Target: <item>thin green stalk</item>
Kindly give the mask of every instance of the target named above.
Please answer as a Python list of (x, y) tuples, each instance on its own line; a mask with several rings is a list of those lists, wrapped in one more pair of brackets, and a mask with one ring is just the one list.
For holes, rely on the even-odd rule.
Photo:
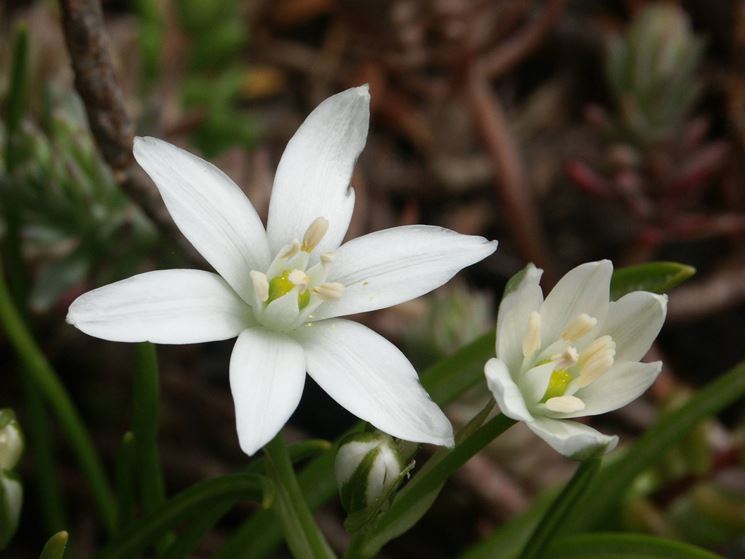
[(204, 507), (208, 507), (227, 498), (247, 498), (261, 502), (267, 481), (259, 475), (242, 473), (218, 477), (192, 486), (165, 502), (138, 522), (120, 534), (108, 545), (96, 555), (96, 559), (131, 559), (146, 549), (181, 522), (202, 513)]
[(71, 399), (44, 355), (33, 339), (22, 320), (10, 297), (4, 277), (0, 268), (0, 320), (11, 343), (14, 347), (27, 371), (59, 419), (59, 423), (66, 434), (84, 475), (89, 482), (94, 499), (107, 531), (113, 534), (115, 527), (115, 507), (100, 459), (96, 452), (89, 435)]
[(117, 522), (117, 533), (118, 533), (129, 527), (134, 521), (135, 517), (135, 475), (136, 465), (135, 438), (132, 432), (129, 431), (124, 434), (117, 456), (116, 477), (116, 493), (118, 501)]
[(273, 507), (276, 511), (282, 524), (288, 546), (296, 559), (333, 559), (335, 555), (315, 523), (311, 512), (304, 498), (293, 469), (288, 451), (281, 432), (264, 447), (268, 475), (275, 481), (276, 499)]
[(569, 513), (578, 500), (584, 493), (601, 465), (601, 458), (592, 458), (581, 463), (570, 480), (543, 516), (530, 537), (529, 537), (519, 559), (538, 559), (543, 556), (546, 550), (561, 531), (563, 525)]

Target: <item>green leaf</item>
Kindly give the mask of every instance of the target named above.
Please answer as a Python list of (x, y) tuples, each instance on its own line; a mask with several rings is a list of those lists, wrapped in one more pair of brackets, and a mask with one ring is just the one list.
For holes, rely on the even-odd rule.
[(541, 519), (536, 528), (528, 539), (524, 549), (521, 555), (521, 559), (539, 559), (556, 536), (561, 533), (564, 521), (578, 500), (585, 492), (589, 484), (599, 469), (601, 462), (600, 458), (592, 458), (581, 463), (570, 480)]
[(192, 486), (165, 502), (137, 523), (120, 533), (101, 551), (96, 555), (96, 559), (129, 559), (135, 557), (180, 523), (184, 521), (201, 515), (205, 508), (222, 501), (246, 498), (261, 503), (268, 481), (261, 475), (240, 473), (215, 478)]
[(194, 550), (199, 545), (205, 534), (238, 502), (238, 497), (217, 502), (208, 507), (187, 526), (184, 530), (180, 532), (178, 538), (170, 545), (163, 559), (188, 559)]
[(671, 446), (680, 441), (701, 421), (716, 414), (745, 396), (745, 361), (741, 363), (715, 380), (695, 394), (685, 405), (663, 417), (637, 440), (626, 453), (623, 460), (619, 460), (602, 469), (592, 482), (586, 494), (579, 499), (566, 524), (575, 532), (586, 531), (598, 525), (613, 512), (633, 481), (639, 474), (659, 460)]
[(630, 558), (639, 559), (721, 559), (721, 557), (698, 547), (677, 541), (644, 535), (607, 533), (609, 534), (592, 534), (568, 537), (558, 541), (550, 549), (546, 557), (553, 559), (626, 559)]
[(64, 531), (60, 531), (50, 538), (45, 545), (38, 559), (63, 559), (68, 540), (68, 532)]
[(665, 293), (691, 277), (695, 274), (695, 268), (687, 265), (673, 262), (652, 262), (643, 264), (619, 268), (614, 271), (611, 281), (611, 299), (616, 300), (629, 292), (642, 290), (657, 293)]
[(281, 431), (274, 439), (265, 445), (264, 452), (268, 473), (274, 482), (276, 493), (276, 499), (272, 507), (281, 522), (288, 546), (296, 559), (333, 559), (335, 555), (317, 526), (301, 491), (291, 463), (288, 451)]

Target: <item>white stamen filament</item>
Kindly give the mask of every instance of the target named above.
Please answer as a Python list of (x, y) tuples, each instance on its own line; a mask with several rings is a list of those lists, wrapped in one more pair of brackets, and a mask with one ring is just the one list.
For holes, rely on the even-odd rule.
[(575, 396), (565, 395), (548, 399), (545, 403), (547, 409), (551, 411), (562, 413), (571, 413), (585, 409), (585, 403), (580, 399)]
[(522, 351), (524, 357), (531, 357), (541, 346), (541, 317), (539, 313), (533, 310), (530, 315), (528, 321), (528, 329), (522, 341)]
[(556, 362), (555, 369), (568, 369), (577, 364), (579, 358), (579, 354), (576, 348), (570, 345), (563, 353), (551, 356), (551, 360)]
[(309, 226), (304, 235), (301, 249), (306, 252), (311, 252), (320, 242), (328, 230), (329, 221), (322, 217), (318, 217)]
[(252, 281), (255, 293), (258, 299), (262, 302), (267, 302), (269, 295), (269, 283), (265, 273), (253, 270), (250, 273), (250, 277)]
[(570, 321), (560, 335), (561, 339), (568, 342), (575, 342), (584, 336), (597, 325), (597, 319), (586, 314), (582, 313)]
[(331, 282), (327, 283), (323, 283), (314, 288), (313, 291), (323, 300), (337, 300), (343, 295), (344, 287), (341, 283), (335, 282)]
[(309, 285), (310, 279), (304, 271), (296, 269), (293, 269), (287, 277), (290, 282), (296, 286), (300, 286), (303, 290)]

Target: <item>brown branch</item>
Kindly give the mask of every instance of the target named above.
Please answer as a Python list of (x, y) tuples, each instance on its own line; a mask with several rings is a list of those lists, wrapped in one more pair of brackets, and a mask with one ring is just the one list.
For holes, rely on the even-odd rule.
[(201, 265), (204, 261), (187, 242), (170, 218), (165, 207), (153, 186), (140, 173), (132, 171), (133, 126), (126, 111), (122, 92), (118, 84), (108, 51), (108, 37), (106, 33), (101, 7), (98, 0), (60, 0), (64, 35), (75, 77), (75, 87), (83, 101), (93, 135), (104, 159), (111, 168), (119, 185), (134, 203), (138, 205), (164, 235), (177, 242), (191, 261)]
[(482, 62), (484, 73), (491, 78), (501, 76), (523, 59), (541, 43), (544, 37), (564, 10), (565, 0), (548, 0), (547, 5), (539, 16), (535, 17), (521, 29), (510, 39), (502, 42), (494, 51), (484, 56)]
[(482, 138), (485, 148), (493, 163), (496, 179), (496, 186), (504, 207), (503, 215), (507, 218), (515, 241), (524, 259), (531, 262), (544, 269), (544, 280), (547, 288), (554, 284), (556, 277), (552, 263), (549, 258), (540, 222), (532, 198), (532, 194), (525, 174), (518, 147), (510, 129), (500, 102), (492, 92), (483, 72), (478, 68), (473, 68), (467, 79), (467, 90), (468, 100), (475, 124)]

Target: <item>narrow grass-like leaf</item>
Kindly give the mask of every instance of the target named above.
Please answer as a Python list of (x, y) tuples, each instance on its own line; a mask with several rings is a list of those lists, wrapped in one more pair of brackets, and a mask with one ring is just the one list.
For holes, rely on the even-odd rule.
[(600, 458), (592, 458), (581, 463), (570, 480), (564, 487), (540, 521), (534, 531), (528, 539), (524, 549), (520, 555), (520, 559), (538, 559), (543, 556), (546, 549), (561, 531), (564, 522), (568, 513), (586, 490), (589, 484), (597, 472), (601, 463)]
[(567, 521), (567, 527), (575, 532), (590, 530), (604, 521), (617, 505), (637, 475), (658, 461), (670, 447), (681, 440), (701, 421), (712, 416), (745, 397), (745, 363), (744, 361), (703, 388), (688, 401), (685, 405), (663, 417), (642, 435), (627, 452), (624, 459), (613, 463), (602, 469), (591, 483), (589, 489), (577, 502)]
[(60, 531), (52, 536), (45, 545), (38, 559), (63, 559), (68, 540), (68, 532), (64, 531)]
[(238, 500), (238, 496), (229, 496), (223, 500), (206, 507), (204, 511), (198, 516), (192, 520), (190, 524), (180, 533), (178, 537), (170, 546), (164, 555), (164, 559), (188, 559), (207, 533), (235, 504)]
[(695, 269), (691, 266), (674, 262), (651, 262), (642, 264), (620, 268), (614, 271), (611, 281), (611, 299), (616, 300), (629, 292), (641, 290), (657, 293), (665, 293), (691, 277), (695, 274)]
[(96, 559), (131, 559), (153, 544), (166, 533), (182, 522), (202, 514), (205, 507), (228, 498), (236, 497), (261, 502), (267, 481), (263, 476), (242, 473), (218, 477), (192, 486), (168, 500), (138, 522), (116, 536), (114, 540), (96, 555)]
[(556, 542), (545, 556), (554, 559), (712, 559), (722, 559), (720, 556), (698, 547), (682, 542), (644, 535), (606, 533), (608, 534), (592, 534), (573, 536), (561, 539)]

